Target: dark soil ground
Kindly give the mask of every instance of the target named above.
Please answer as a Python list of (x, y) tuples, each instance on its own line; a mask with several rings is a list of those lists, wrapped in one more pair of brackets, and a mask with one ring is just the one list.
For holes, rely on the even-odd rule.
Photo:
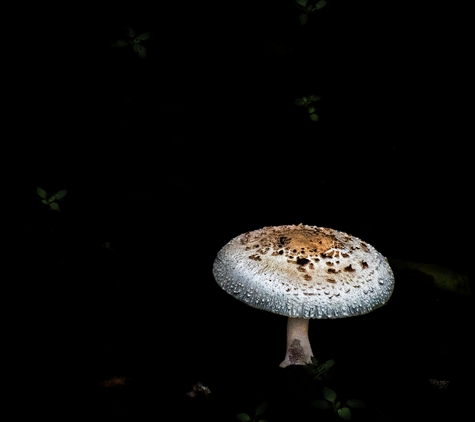
[[(293, 6), (216, 9), (210, 6), (165, 9), (158, 22), (146, 9), (110, 13), (86, 20), (43, 23), (31, 29), (37, 39), (56, 39), (55, 48), (38, 49), (38, 44), (24, 43), (21, 69), (36, 69), (19, 83), (10, 104), (12, 130), (5, 146), (12, 146), (14, 193), (8, 197), (15, 209), (5, 302), (16, 311), (8, 313), (6, 337), (14, 379), (9, 389), (19, 413), (33, 411), (55, 420), (137, 420), (236, 421), (237, 413), (253, 413), (260, 403), (269, 403), (265, 412), (256, 418), (272, 422), (340, 419), (334, 413), (313, 407), (312, 401), (323, 398), (323, 387), (331, 388), (342, 402), (352, 398), (364, 401), (366, 408), (352, 410), (354, 421), (462, 421), (472, 417), (474, 367), (473, 324), (473, 277), (470, 152), (467, 112), (461, 102), (467, 79), (461, 44), (463, 23), (454, 24), (450, 13), (438, 17), (453, 29), (444, 32), (420, 10), (403, 11), (367, 5), (349, 6), (333, 1), (302, 28)], [(465, 283), (441, 289), (434, 278), (422, 272), (395, 269), (396, 287), (386, 306), (360, 317), (310, 321), (310, 339), (317, 359), (336, 362), (320, 381), (313, 380), (304, 366), (278, 368), (285, 355), (286, 318), (247, 307), (221, 290), (212, 277), (212, 264), (218, 250), (236, 235), (265, 226), (298, 223), (334, 228), (362, 238), (389, 258), (436, 265), (461, 274)], [(131, 48), (111, 49), (110, 44), (123, 35), (121, 25), (135, 26), (138, 32), (151, 31), (145, 60), (139, 58)], [(321, 120), (312, 123), (304, 109), (294, 106), (293, 99), (309, 94), (322, 95), (315, 109)], [(36, 193), (37, 186), (51, 194), (67, 189), (58, 212), (49, 210)]]
[[(396, 284), (394, 294), (385, 306), (366, 315), (343, 319), (310, 321), (310, 338), (316, 357), (322, 362), (333, 359), (335, 364), (320, 381), (314, 380), (303, 366), (278, 368), (285, 354), (286, 318), (246, 306), (221, 290), (214, 280), (210, 269), (223, 236), (241, 228), (233, 225), (207, 230), (169, 220), (171, 227), (155, 228), (145, 205), (138, 214), (129, 215), (125, 228), (133, 221), (134, 235), (111, 237), (112, 250), (105, 249), (103, 240), (110, 238), (92, 234), (79, 224), (81, 234), (73, 233), (66, 197), (61, 215), (37, 208), (38, 218), (62, 219), (54, 242), (30, 250), (27, 268), (19, 268), (15, 281), (17, 315), (28, 318), (13, 333), (21, 360), (16, 379), (19, 390), (34, 389), (33, 403), (57, 420), (150, 420), (167, 417), (172, 413), (184, 420), (236, 420), (236, 413), (252, 413), (261, 402), (269, 403), (263, 418), (270, 421), (284, 421), (296, 418), (303, 421), (339, 419), (330, 411), (319, 410), (312, 406), (314, 400), (323, 398), (323, 388), (328, 387), (337, 393), (339, 400), (360, 399), (367, 405), (365, 409), (353, 409), (353, 420), (397, 421), (411, 417), (416, 420), (462, 420), (470, 416), (470, 401), (473, 394), (473, 296), (437, 288), (432, 278), (419, 272), (394, 269)], [(31, 227), (28, 242), (31, 246), (44, 227)], [(197, 387), (200, 383), (210, 391), (207, 395)], [(195, 397), (188, 395), (195, 387)]]

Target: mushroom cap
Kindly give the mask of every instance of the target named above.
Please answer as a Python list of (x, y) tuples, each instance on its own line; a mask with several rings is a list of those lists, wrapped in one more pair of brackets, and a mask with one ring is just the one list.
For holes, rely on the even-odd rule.
[(382, 306), (389, 300), (394, 288), (394, 276), (386, 258), (372, 246), (356, 237), (337, 230), (300, 224), (294, 225), (267, 227), (239, 235), (226, 244), (218, 253), (213, 263), (213, 274), (216, 281), (226, 292), (253, 307), (289, 317), (312, 318), (340, 318), (364, 314)]

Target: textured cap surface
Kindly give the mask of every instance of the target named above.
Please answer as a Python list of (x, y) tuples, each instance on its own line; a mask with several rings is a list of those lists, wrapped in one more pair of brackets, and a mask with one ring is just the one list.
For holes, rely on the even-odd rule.
[(226, 292), (251, 306), (289, 317), (318, 318), (339, 318), (365, 314), (385, 304), (392, 294), (394, 287), (394, 275), (385, 257), (367, 243), (353, 236), (333, 229), (302, 225), (268, 227), (245, 233), (234, 238), (219, 251), (213, 265), (213, 273), (216, 281)]

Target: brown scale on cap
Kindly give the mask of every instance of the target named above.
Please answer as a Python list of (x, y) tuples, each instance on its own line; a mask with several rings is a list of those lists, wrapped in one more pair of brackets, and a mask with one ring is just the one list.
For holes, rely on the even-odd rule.
[[(297, 265), (297, 270), (302, 276), (305, 281), (310, 281), (313, 277), (306, 271), (316, 270), (313, 264), (306, 267), (311, 259), (317, 264), (322, 258), (328, 267), (340, 266), (340, 260), (335, 258), (349, 259), (354, 251), (360, 250), (370, 254), (370, 250), (366, 244), (350, 235), (345, 234), (339, 237), (337, 232), (331, 229), (299, 225), (298, 226), (265, 227), (257, 232), (249, 232), (242, 235), (240, 239), (241, 244), (246, 245), (245, 250), (258, 252), (249, 255), (249, 259), (259, 261), (259, 255), (266, 255), (270, 252), (271, 256), (285, 256), (288, 263)], [(350, 272), (356, 272), (351, 263), (339, 269), (327, 269), (327, 273), (336, 274), (341, 271)], [(292, 227), (291, 232), (281, 234), (285, 227)], [(366, 261), (361, 261), (360, 265), (362, 269), (368, 268)], [(348, 246), (349, 241), (352, 245)]]

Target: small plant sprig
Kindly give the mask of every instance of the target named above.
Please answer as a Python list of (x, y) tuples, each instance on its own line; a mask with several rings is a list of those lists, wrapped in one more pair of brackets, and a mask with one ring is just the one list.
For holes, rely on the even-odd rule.
[(102, 247), (106, 249), (109, 253), (116, 249), (115, 247), (112, 247), (110, 242), (104, 242), (106, 243), (102, 244)]
[(147, 40), (151, 36), (150, 32), (146, 32), (139, 35), (137, 35), (134, 29), (129, 26), (125, 27), (125, 33), (128, 38), (127, 40), (121, 39), (117, 40), (116, 42), (111, 45), (111, 47), (124, 47), (128, 45), (132, 45), (134, 51), (138, 54), (139, 58), (146, 58), (146, 48), (140, 42)]
[(314, 5), (310, 4), (308, 0), (295, 0), (297, 4), (296, 5), (302, 12), (299, 16), (299, 20), (301, 25), (303, 25), (307, 22), (309, 14), (312, 14), (324, 7), (327, 3), (327, 0), (320, 0)]
[(304, 96), (305, 97), (295, 99), (294, 104), (294, 105), (299, 106), (305, 106), (309, 114), (310, 119), (315, 122), (318, 121), (319, 117), (315, 112), (316, 108), (311, 104), (321, 99), (321, 96), (312, 95), (308, 97)]
[(352, 420), (352, 415), (351, 411), (349, 407), (356, 408), (364, 408), (366, 407), (365, 403), (360, 400), (356, 399), (348, 399), (342, 404), (341, 400), (337, 400), (337, 396), (335, 392), (328, 387), (324, 387), (323, 391), (323, 395), (326, 400), (321, 400), (321, 399), (313, 401), (313, 406), (317, 408), (322, 410), (331, 409), (341, 418), (345, 420)]
[(315, 380), (319, 380), (318, 381), (322, 379), (324, 374), (335, 364), (335, 360), (328, 360), (324, 363), (320, 363), (318, 359), (312, 355), (311, 359), (311, 363), (307, 363), (306, 366), (307, 370), (311, 373)]
[(60, 201), (67, 194), (67, 190), (62, 190), (52, 195), (48, 198), (47, 192), (41, 188), (37, 186), (37, 194), (42, 198), (43, 198), (41, 202), (46, 205), (49, 205), (50, 209), (59, 212), (61, 211), (59, 206), (57, 202), (55, 201)]
[(267, 402), (264, 402), (260, 404), (256, 408), (253, 419), (246, 413), (240, 413), (236, 415), (237, 419), (238, 419), (243, 422), (267, 422), (266, 420), (257, 418), (264, 413), (267, 408), (268, 404)]

